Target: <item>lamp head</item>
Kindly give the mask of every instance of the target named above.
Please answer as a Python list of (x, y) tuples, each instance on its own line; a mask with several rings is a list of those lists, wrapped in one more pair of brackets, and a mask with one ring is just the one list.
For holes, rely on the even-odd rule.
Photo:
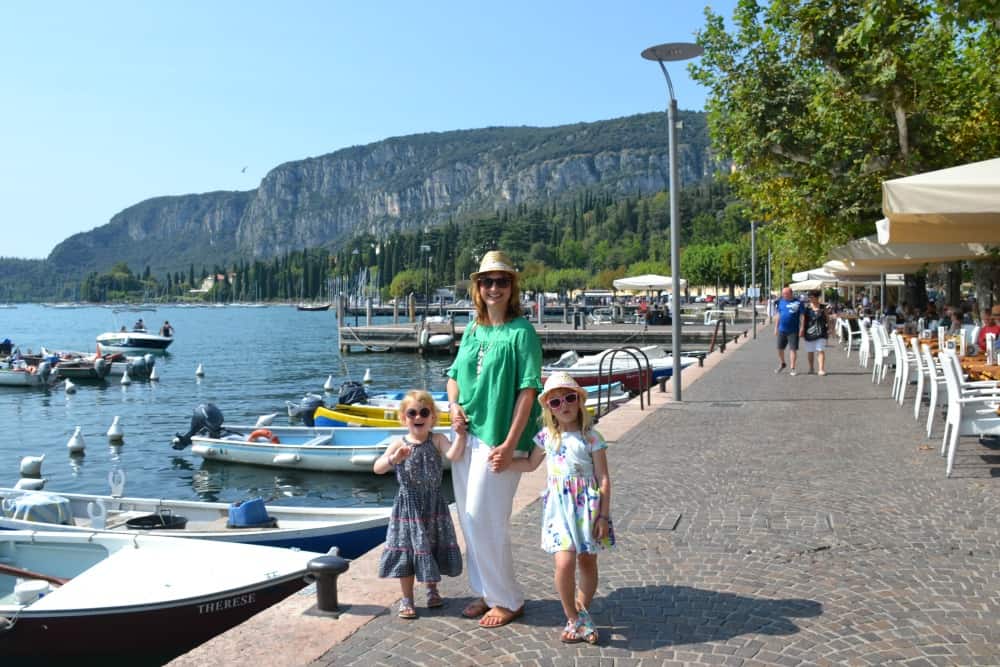
[(694, 43), (679, 42), (677, 43), (667, 43), (649, 47), (641, 52), (641, 56), (645, 59), (655, 61), (675, 61), (692, 59), (703, 54), (704, 50), (702, 46)]

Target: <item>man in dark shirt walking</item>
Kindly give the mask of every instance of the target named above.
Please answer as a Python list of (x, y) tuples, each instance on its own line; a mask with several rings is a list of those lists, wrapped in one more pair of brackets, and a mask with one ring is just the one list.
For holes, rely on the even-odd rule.
[(782, 290), (782, 296), (776, 303), (777, 318), (775, 324), (775, 335), (777, 339), (777, 352), (780, 364), (774, 373), (779, 373), (786, 368), (785, 357), (785, 348), (789, 349), (790, 374), (795, 377), (799, 337), (803, 335), (804, 322), (802, 302), (794, 298), (791, 288), (786, 286)]

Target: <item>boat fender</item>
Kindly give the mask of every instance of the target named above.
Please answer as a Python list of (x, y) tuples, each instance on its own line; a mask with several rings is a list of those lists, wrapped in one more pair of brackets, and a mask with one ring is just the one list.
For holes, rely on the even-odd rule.
[(279, 454), (274, 456), (272, 462), (278, 465), (283, 465), (296, 464), (301, 462), (301, 457), (297, 454)]
[(118, 498), (123, 497), (126, 478), (126, 474), (124, 470), (117, 468), (108, 472), (108, 484), (109, 484), (112, 497)]
[(250, 433), (247, 439), (250, 442), (256, 442), (262, 438), (273, 444), (277, 444), (280, 443), (279, 438), (272, 433), (269, 429), (257, 429)]
[(426, 329), (422, 329), (419, 335), (419, 346), (422, 348), (427, 347), (429, 338), (429, 330), (425, 328)]
[(87, 512), (90, 519), (92, 528), (100, 530), (106, 528), (106, 519), (107, 509), (103, 500), (99, 498), (95, 501), (89, 502), (87, 506)]

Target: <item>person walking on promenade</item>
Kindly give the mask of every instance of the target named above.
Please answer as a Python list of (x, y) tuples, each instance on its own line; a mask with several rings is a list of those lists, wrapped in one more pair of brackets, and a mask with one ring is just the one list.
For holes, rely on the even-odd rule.
[(828, 337), (829, 323), (827, 305), (820, 302), (821, 290), (810, 290), (808, 294), (809, 299), (804, 312), (805, 321), (804, 332), (804, 346), (807, 356), (809, 369), (808, 374), (816, 373), (816, 366), (818, 361), (818, 375), (823, 376), (827, 374), (825, 368), (825, 349)]
[(441, 490), (443, 472), (442, 455), (452, 461), (459, 459), (464, 453), (460, 442), (452, 443), (442, 434), (432, 432), (438, 416), (433, 398), (426, 391), (414, 390), (406, 394), (398, 408), (401, 423), (407, 428), (408, 434), (390, 443), (385, 453), (376, 460), (373, 467), (375, 473), (382, 474), (394, 469), (399, 487), (392, 510), (383, 553), (379, 565), (379, 577), (399, 579), (402, 591), (398, 616), (405, 619), (418, 618), (414, 606), (414, 579), (427, 585), (427, 608), (439, 607), (444, 604), (437, 586), (443, 575), (458, 576), (462, 571), (462, 558), (448, 507)]
[[(559, 638), (565, 643), (597, 643), (599, 636), (588, 609), (592, 602), (598, 583), (597, 552), (615, 546), (615, 538), (610, 517), (611, 485), (606, 454), (607, 445), (601, 434), (592, 428), (590, 415), (584, 408), (587, 394), (568, 373), (558, 372), (549, 377), (539, 398), (543, 410), (544, 428), (534, 436), (535, 446), (528, 458), (515, 460), (511, 467), (526, 473), (536, 469), (543, 459), (547, 459), (547, 483), (543, 501), (541, 536), (541, 549), (554, 555), (555, 583), (567, 620)], [(576, 568), (580, 570), (579, 595), (576, 584)]]
[(509, 525), (514, 495), (522, 473), (510, 469), (515, 454), (525, 457), (532, 447), (532, 430), (526, 427), (537, 422), (540, 408), (535, 399), (541, 388), (541, 344), (534, 327), (522, 316), (517, 272), (507, 254), (493, 250), (484, 256), (478, 270), (470, 275), (476, 320), (466, 327), (456, 358), (448, 372), (447, 389), (451, 422), (457, 434), (467, 430), (468, 440), (464, 456), (452, 466), (452, 477), (461, 528), (466, 538), (468, 583), (477, 597), (461, 613), (468, 618), (481, 617), (478, 625), (488, 628), (501, 627), (524, 614), (524, 594), (515, 577)]
[(799, 338), (804, 332), (803, 308), (801, 302), (794, 298), (792, 289), (787, 286), (782, 289), (781, 296), (776, 303), (775, 335), (777, 339), (777, 352), (780, 364), (774, 373), (780, 373), (786, 368), (785, 355), (785, 348), (789, 349), (790, 376), (796, 375), (797, 354)]

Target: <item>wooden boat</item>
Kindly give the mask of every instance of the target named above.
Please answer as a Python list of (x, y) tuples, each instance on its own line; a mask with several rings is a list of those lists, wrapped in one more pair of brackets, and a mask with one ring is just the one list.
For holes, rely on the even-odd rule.
[(390, 508), (353, 508), (266, 506), (266, 512), (272, 521), (249, 527), (229, 527), (229, 503), (123, 497), (0, 488), (0, 501), (4, 510), (0, 517), (0, 530), (38, 529), (85, 533), (148, 534), (173, 537), (204, 539), (279, 547), (293, 547), (308, 551), (325, 552), (336, 545), (343, 557), (354, 559), (384, 541)]
[[(235, 426), (225, 425), (223, 437), (214, 438), (195, 435), (191, 437), (193, 453), (206, 459), (265, 466), (320, 471), (338, 471), (371, 472), (375, 459), (385, 451), (391, 441), (406, 434), (406, 428), (306, 427), (270, 427), (264, 430), (254, 426)], [(257, 439), (251, 438), (255, 432), (266, 430), (271, 436), (257, 434)]]
[(300, 303), (296, 305), (296, 309), (300, 311), (328, 311), (332, 305), (330, 303), (318, 304), (312, 304)]
[(97, 343), (106, 351), (133, 353), (164, 353), (174, 339), (170, 337), (153, 334), (143, 329), (129, 331), (109, 332), (101, 334), (96, 339)]
[(9, 359), (0, 364), (0, 386), (13, 387), (40, 388), (47, 387), (52, 379), (51, 366), (48, 362), (35, 363), (21, 359), (15, 361)]
[[(556, 371), (568, 372), (580, 385), (595, 385), (601, 382), (621, 382), (629, 392), (638, 393), (661, 379), (672, 375), (674, 365), (672, 356), (664, 351), (661, 346), (652, 345), (639, 348), (643, 354), (638, 355), (638, 365), (631, 354), (613, 349), (605, 350), (597, 354), (580, 357), (573, 351), (563, 354), (559, 360), (542, 368), (543, 380)], [(699, 363), (697, 357), (682, 356), (680, 362), (682, 368)]]
[[(129, 355), (119, 352), (105, 352), (99, 344), (95, 353), (72, 351), (50, 351), (43, 347), (39, 356), (53, 363), (57, 374), (60, 378), (68, 378), (74, 381), (102, 380), (106, 377), (120, 377), (127, 371), (131, 379), (148, 379), (155, 365), (155, 356), (149, 352), (143, 355)], [(98, 368), (100, 359), (104, 368)]]
[(270, 606), (305, 586), (308, 563), (317, 553), (207, 540), (187, 540), (147, 535), (25, 531), (0, 531), (0, 654), (7, 660), (30, 660), (35, 664), (51, 664), (59, 658), (94, 664), (98, 658), (168, 659), (188, 650)]

